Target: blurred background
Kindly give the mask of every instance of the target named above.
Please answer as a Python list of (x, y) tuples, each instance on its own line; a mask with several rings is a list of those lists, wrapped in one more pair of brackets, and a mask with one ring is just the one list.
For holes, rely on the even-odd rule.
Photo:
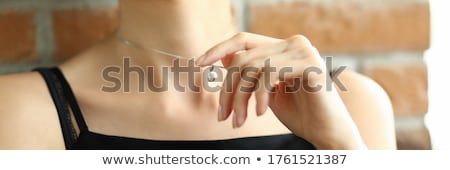
[[(281, 38), (286, 38), (294, 34), (302, 34), (308, 37), (324, 56), (333, 56), (334, 66), (345, 65), (350, 69), (366, 75), (378, 82), (387, 92), (392, 102), (395, 114), (398, 149), (450, 149), (450, 137), (445, 131), (450, 128), (449, 111), (446, 100), (450, 95), (446, 78), (446, 54), (450, 41), (448, 36), (450, 11), (444, 0), (278, 0), (232, 0), (238, 24), (240, 30)], [(0, 0), (0, 74), (28, 71), (37, 66), (53, 66), (66, 60), (113, 33), (118, 25), (117, 0)]]

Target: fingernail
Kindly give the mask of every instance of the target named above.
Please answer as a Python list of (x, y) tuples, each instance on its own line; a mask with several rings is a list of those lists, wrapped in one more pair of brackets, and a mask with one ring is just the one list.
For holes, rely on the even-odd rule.
[(205, 59), (205, 55), (200, 56), (197, 60), (196, 58), (195, 64), (197, 65), (201, 65)]
[(260, 109), (260, 107), (257, 103), (256, 112), (257, 110), (257, 116), (259, 117), (263, 115), (267, 109), (268, 108)]
[(233, 114), (232, 122), (232, 126), (234, 129), (238, 128), (237, 123), (237, 118), (236, 113), (233, 112), (232, 114)]
[[(235, 119), (237, 119), (236, 121), (236, 125), (238, 129), (240, 127), (244, 124), (245, 118), (243, 116), (239, 116)], [(242, 115), (246, 115), (245, 111)]]
[(219, 122), (224, 120), (224, 115), (223, 114), (221, 105), (219, 105), (218, 110), (218, 120)]

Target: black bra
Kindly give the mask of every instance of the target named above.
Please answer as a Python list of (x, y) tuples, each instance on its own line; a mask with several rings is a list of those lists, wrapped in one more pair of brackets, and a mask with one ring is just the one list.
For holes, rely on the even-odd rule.
[[(233, 139), (221, 140), (169, 141), (163, 140), (149, 140), (107, 135), (97, 133), (89, 131), (75, 97), (67, 81), (61, 71), (56, 67), (54, 68), (40, 68), (36, 69), (44, 78), (50, 92), (52, 98), (57, 110), (64, 140), (66, 149), (86, 149), (90, 150), (101, 149), (110, 150), (127, 149), (158, 150), (198, 150), (202, 149), (213, 150), (221, 150), (225, 149), (238, 150), (256, 149), (261, 150), (270, 150), (275, 149), (279, 150), (288, 149), (298, 150), (309, 149), (315, 149), (313, 145), (305, 140), (292, 134), (277, 135), (256, 137), (249, 137)], [(78, 126), (80, 133), (76, 133), (74, 123)], [(75, 120), (71, 119), (72, 114)]]

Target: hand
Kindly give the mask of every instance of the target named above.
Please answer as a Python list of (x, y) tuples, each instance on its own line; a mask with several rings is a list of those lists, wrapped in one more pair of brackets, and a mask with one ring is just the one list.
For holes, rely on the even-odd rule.
[[(255, 94), (257, 115), (263, 115), (269, 106), (279, 120), (296, 135), (309, 141), (318, 148), (325, 149), (336, 149), (365, 148), (358, 131), (336, 89), (332, 88), (327, 91), (326, 87), (327, 79), (329, 75), (324, 62), (316, 48), (312, 46), (308, 39), (303, 36), (297, 35), (284, 40), (248, 33), (239, 33), (231, 38), (220, 43), (209, 50), (196, 61), (198, 65), (203, 66), (210, 65), (215, 62), (221, 60), (225, 68), (229, 70), (220, 94), (219, 120), (227, 120), (232, 113), (233, 128), (237, 128), (243, 125), (247, 116), (248, 101), (252, 94)], [(240, 69), (237, 73), (229, 69)], [(287, 68), (292, 70), (285, 71), (281, 68)], [(270, 62), (271, 70), (266, 62)]]

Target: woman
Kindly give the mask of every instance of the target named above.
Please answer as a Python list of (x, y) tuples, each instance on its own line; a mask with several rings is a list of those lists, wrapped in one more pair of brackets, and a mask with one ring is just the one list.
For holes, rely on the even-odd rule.
[[(209, 1), (205, 0), (155, 0), (151, 1), (120, 0), (120, 24), (116, 36), (101, 43), (59, 66), (61, 73), (56, 69), (0, 76), (0, 149), (313, 149), (395, 149), (392, 113), (389, 101), (383, 90), (373, 82), (355, 73), (344, 71), (338, 78), (345, 86), (346, 92), (334, 87), (330, 90), (323, 88), (312, 92), (304, 89), (293, 92), (282, 91), (300, 76), (302, 85), (326, 85), (328, 74), (310, 74), (306, 77), (301, 75), (311, 67), (327, 70), (319, 54), (305, 37), (298, 35), (284, 40), (246, 33), (236, 33), (228, 0)], [(231, 79), (232, 91), (211, 92), (206, 90), (180, 92), (173, 87), (176, 80), (186, 85), (188, 77), (160, 76), (164, 66), (172, 66), (174, 58), (164, 52), (185, 56), (198, 56), (195, 61), (198, 66), (222, 65), (228, 69), (233, 67), (246, 68), (252, 66), (259, 71), (248, 75), (253, 81), (242, 81), (239, 74), (231, 75)], [(155, 70), (150, 83), (161, 84), (167, 77), (170, 83), (167, 92), (140, 91), (139, 87), (141, 78), (133, 74), (126, 78), (123, 71), (114, 73), (116, 78), (129, 84), (130, 91), (106, 92), (103, 88), (111, 86), (105, 78), (104, 71), (112, 66), (125, 67), (124, 56), (128, 56), (130, 66), (144, 68), (151, 66)], [(278, 81), (281, 77), (276, 75), (265, 78), (263, 68), (268, 58), (274, 68), (289, 67), (294, 69), (285, 76), (285, 81)], [(266, 82), (274, 88), (255, 88), (254, 92), (236, 90), (240, 87), (253, 87), (259, 82)], [(194, 77), (197, 83), (202, 79), (202, 74), (195, 73)]]

